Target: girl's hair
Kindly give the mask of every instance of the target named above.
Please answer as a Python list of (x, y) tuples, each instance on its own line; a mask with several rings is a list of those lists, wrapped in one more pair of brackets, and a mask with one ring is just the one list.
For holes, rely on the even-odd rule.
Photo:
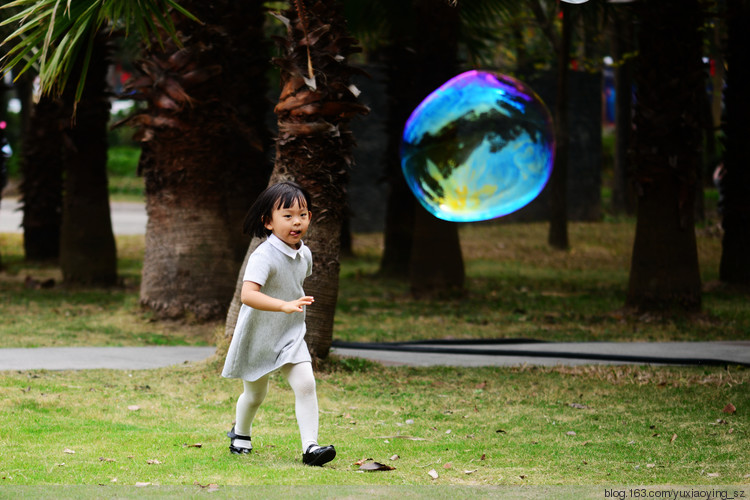
[(261, 193), (250, 208), (246, 216), (243, 227), (244, 232), (252, 236), (262, 237), (270, 235), (271, 231), (265, 228), (265, 223), (271, 219), (273, 210), (283, 208), (289, 208), (296, 202), (301, 206), (306, 206), (310, 211), (311, 205), (311, 199), (309, 193), (299, 185), (293, 182), (285, 181), (270, 186)]

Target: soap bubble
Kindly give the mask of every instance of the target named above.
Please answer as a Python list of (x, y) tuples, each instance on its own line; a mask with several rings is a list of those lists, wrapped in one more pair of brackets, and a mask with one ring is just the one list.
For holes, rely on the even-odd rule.
[(506, 75), (473, 70), (454, 77), (429, 95), (413, 112), (406, 122), (401, 149), (401, 164), (407, 183), (421, 204), (436, 217), (453, 222), (481, 221), (503, 216), (519, 209), (531, 202), (541, 191), (549, 178), (554, 160), (554, 136), (551, 116), (544, 103), (526, 84)]

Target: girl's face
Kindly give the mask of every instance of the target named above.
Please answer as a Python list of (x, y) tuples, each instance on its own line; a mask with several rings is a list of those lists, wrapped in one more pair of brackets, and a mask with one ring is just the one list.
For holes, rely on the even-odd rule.
[(270, 219), (264, 224), (265, 228), (271, 231), (277, 237), (292, 248), (298, 248), (301, 240), (307, 231), (310, 221), (311, 214), (308, 210), (306, 205), (300, 206), (299, 201), (295, 201), (294, 204), (287, 208), (283, 208), (279, 205), (273, 209)]

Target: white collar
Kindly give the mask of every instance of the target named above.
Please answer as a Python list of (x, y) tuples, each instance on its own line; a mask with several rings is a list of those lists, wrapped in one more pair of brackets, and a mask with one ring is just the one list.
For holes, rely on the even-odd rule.
[(271, 233), (268, 237), (267, 241), (274, 247), (289, 257), (295, 259), (299, 254), (301, 258), (303, 254), (301, 253), (305, 246), (301, 240), (300, 242), (300, 246), (297, 250), (291, 247), (280, 239), (275, 234)]

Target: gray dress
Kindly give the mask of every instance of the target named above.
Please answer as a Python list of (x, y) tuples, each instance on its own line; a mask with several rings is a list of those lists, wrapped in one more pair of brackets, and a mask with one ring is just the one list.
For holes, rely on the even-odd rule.
[[(304, 312), (287, 314), (282, 312), (260, 311), (243, 304), (238, 315), (238, 319), (222, 373), (223, 377), (254, 381), (288, 363), (310, 362), (311, 358), (304, 338), (306, 331)], [(248, 259), (243, 280), (260, 284), (262, 293), (286, 301), (292, 301), (304, 296), (303, 281), (312, 273), (312, 253), (302, 242), (299, 249), (292, 249), (273, 234), (257, 248)]]

